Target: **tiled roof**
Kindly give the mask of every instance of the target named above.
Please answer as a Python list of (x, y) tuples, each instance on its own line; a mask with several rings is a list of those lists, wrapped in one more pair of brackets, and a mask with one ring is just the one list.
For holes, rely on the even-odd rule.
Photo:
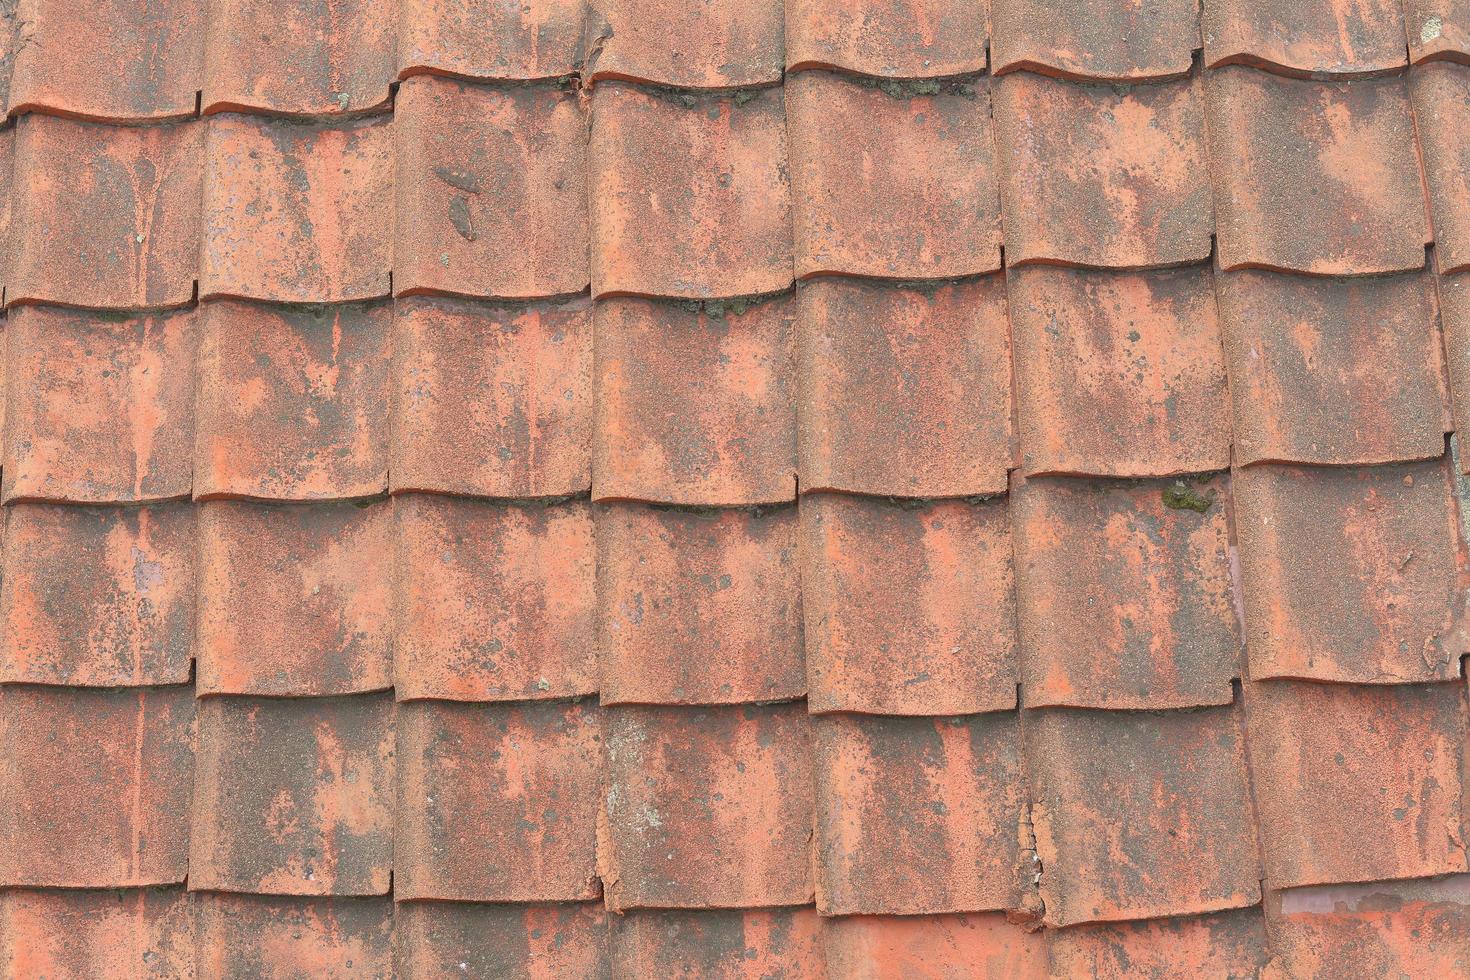
[(0, 274), (3, 302), (0, 600), (0, 977), (765, 978), (855, 980), (1078, 977), (1470, 978), (1470, 450), (1470, 21), (1467, 0), (519, 0), (103, 0), (11, 0), (0, 3)]

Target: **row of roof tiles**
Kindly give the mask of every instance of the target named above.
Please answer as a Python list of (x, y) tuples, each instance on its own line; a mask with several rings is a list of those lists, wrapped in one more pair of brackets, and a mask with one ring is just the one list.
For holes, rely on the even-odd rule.
[(1340, 82), (1276, 77), (1245, 67), (1130, 89), (1082, 85), (1026, 73), (898, 89), (828, 72), (802, 73), (782, 88), (695, 96), (618, 83), (600, 86), (590, 99), (591, 141), (581, 96), (563, 85), (497, 88), (426, 75), (403, 83), (394, 114), (331, 122), (273, 120), (231, 113), (163, 126), (122, 127), (30, 114), (2, 135), (15, 160), (7, 300), (128, 309), (182, 304), (199, 294), (323, 303), (426, 292), (516, 299), (592, 292), (706, 299), (777, 292), (797, 278), (830, 273), (900, 279), (935, 279), (993, 272), (1005, 262), (1133, 268), (1186, 264), (1209, 259), (1215, 234), (1223, 269), (1259, 267), (1328, 276), (1392, 273), (1424, 268), (1428, 231), (1410, 95), (1420, 93), (1419, 117), (1441, 272), (1457, 272), (1470, 260), (1470, 220), (1458, 153), (1470, 128), (1467, 65), (1433, 64), (1400, 76)]
[(1457, 411), (1470, 403), (1470, 308), (1462, 278), (1414, 274), (1356, 279), (1319, 279), (1253, 271), (1212, 274), (1208, 267), (1117, 274), (1039, 266), (932, 288), (824, 278), (762, 302), (702, 305), (628, 297), (507, 304), (428, 297), (318, 307), (219, 300), (165, 312), (124, 314), (35, 305), (11, 308), (5, 322), (7, 393), (3, 499), (114, 504), (177, 498), (332, 499), (416, 490), (511, 498), (577, 495), (687, 505), (751, 505), (790, 502), (801, 488), (909, 497), (985, 496), (1006, 490), (1008, 473), (1139, 478), (1197, 473), (1262, 463), (1363, 465), (1437, 458), (1451, 424), (1436, 293), (1443, 296), (1444, 344)]
[(199, 690), (206, 694), (331, 695), (396, 688), (399, 697), (492, 700), (600, 695), (609, 703), (737, 703), (811, 697), (813, 710), (908, 714), (955, 714), (1013, 709), (1019, 680), (1027, 705), (1160, 710), (1230, 703), (1245, 649), (1250, 676), (1370, 684), (1417, 683), (1457, 679), (1467, 644), (1456, 503), (1442, 462), (1358, 469), (1258, 468), (1235, 473), (1233, 495), (1224, 475), (1180, 481), (1030, 480), (1005, 499), (898, 504), (881, 498), (810, 494), (798, 506), (710, 511), (628, 503), (511, 504), (428, 495), (340, 503), (284, 504), (224, 501), (120, 507), (19, 504), (6, 508), (0, 681), (101, 687), (183, 683), (197, 659)]
[(698, 4), (620, 0), (552, 0), (465, 8), (442, 0), (317, 4), (295, 0), (214, 0), (208, 4), (111, 2), (96, 17), (84, 17), (73, 0), (19, 0), (0, 25), (0, 83), (8, 83), (7, 109), (116, 120), (156, 119), (236, 109), (289, 114), (338, 114), (364, 111), (389, 102), (393, 81), (424, 72), (517, 81), (581, 75), (696, 88), (755, 86), (780, 83), (784, 69), (835, 68), (881, 77), (924, 78), (1018, 69), (1095, 80), (1159, 79), (1184, 75), (1201, 45), (1207, 66), (1244, 63), (1284, 72), (1353, 75), (1390, 71), (1417, 60), (1470, 60), (1470, 12), (1463, 5), (1393, 0), (1304, 4), (1287, 11), (1238, 0), (1208, 0), (1201, 16), (1197, 0), (1157, 0), (1145, 6), (1026, 0), (787, 0), (727, 0)]
[(521, 906), (420, 902), (394, 904), (385, 898), (300, 898), (188, 893), (174, 887), (120, 892), (19, 890), (0, 893), (0, 966), (18, 977), (164, 975), (212, 978), (310, 975), (385, 978), (568, 976), (596, 980), (645, 976), (731, 980), (754, 975), (806, 980), (893, 980), (914, 976), (960, 976), (982, 980), (1039, 980), (1044, 977), (1165, 978), (1199, 972), (1214, 976), (1463, 976), (1470, 968), (1470, 877), (1313, 890), (1270, 900), (1268, 913), (1251, 909), (1182, 918), (1029, 932), (997, 913), (937, 916), (821, 918), (808, 909), (634, 912), (611, 916), (594, 904)]
[(467, 902), (605, 901), (609, 909), (815, 906), (828, 915), (1030, 910), (1051, 926), (1199, 914), (1258, 905), (1263, 881), (1272, 889), (1429, 877), (1466, 872), (1464, 766), (1467, 713), (1464, 683), (1380, 687), (1256, 680), (1245, 685), (1243, 705), (1158, 713), (1042, 709), (940, 718), (810, 717), (801, 703), (712, 707), (599, 707), (589, 700), (506, 704), (394, 703), (390, 695), (297, 699), (195, 697), (189, 686), (104, 691), (11, 685), (0, 694), (6, 812), (0, 815), (0, 883), (7, 887), (116, 888), (183, 883), (195, 890), (296, 895), (374, 895)]

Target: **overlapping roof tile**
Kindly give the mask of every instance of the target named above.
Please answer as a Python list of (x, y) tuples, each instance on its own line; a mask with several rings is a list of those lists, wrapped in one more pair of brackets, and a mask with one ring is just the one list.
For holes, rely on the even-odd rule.
[(5, 421), (0, 463), (0, 973), (6, 976), (794, 978), (1470, 976), (1467, 832), (1470, 452), (1470, 182), (1465, 179), (1470, 10), (1461, 0), (1149, 0), (1141, 5), (1073, 0), (521, 0), (211, 0), (205, 3), (0, 2), (0, 380)]

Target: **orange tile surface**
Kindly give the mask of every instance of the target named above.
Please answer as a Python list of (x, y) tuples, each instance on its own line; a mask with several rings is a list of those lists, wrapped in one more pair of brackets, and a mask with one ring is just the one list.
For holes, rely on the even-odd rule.
[(1470, 450), (1470, 0), (149, 0), (10, 0), (0, 13), (0, 976), (21, 978), (938, 980), (1470, 978)]

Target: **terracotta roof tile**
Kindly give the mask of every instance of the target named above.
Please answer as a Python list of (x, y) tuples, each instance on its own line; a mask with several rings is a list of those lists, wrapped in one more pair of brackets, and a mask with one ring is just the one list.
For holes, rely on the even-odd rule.
[(195, 608), (195, 513), (188, 504), (176, 503), (145, 507), (73, 507), (23, 504), (7, 507), (3, 574), (0, 578), (0, 652), (0, 681), (110, 688), (191, 682)]
[(1406, 64), (1404, 25), (1398, 0), (1321, 0), (1312, 4), (1263, 3), (1256, 0), (1213, 0), (1203, 5), (1202, 28), (1206, 66), (1242, 63), (1286, 74), (1351, 75), (1388, 71)]
[(1417, 134), (1426, 179), (1437, 262), (1440, 272), (1447, 273), (1470, 268), (1470, 148), (1470, 67), (1445, 62), (1420, 66), (1411, 73), (1411, 93)]
[(302, 976), (388, 980), (392, 975), (393, 902), (387, 898), (310, 898), (217, 894), (197, 895), (195, 946), (198, 954), (196, 974), (199, 980), (245, 980)]
[(1260, 976), (1269, 959), (1264, 917), (1259, 906), (1206, 915), (1077, 926), (1048, 933), (1050, 975), (1057, 977), (1090, 977), (1102, 980), (1168, 980), (1186, 975), (1240, 978)]
[(790, 71), (816, 67), (838, 68), (878, 77), (938, 77), (981, 71), (986, 67), (986, 48), (989, 31), (989, 2), (983, 0), (789, 0), (785, 3), (787, 64)]
[(954, 714), (1011, 709), (1016, 705), (1016, 628), (1010, 528), (1004, 499), (971, 503), (959, 500), (900, 504), (879, 498), (818, 494), (804, 497), (800, 507), (802, 542), (802, 595), (812, 711), (851, 711), (911, 715)]
[(7, 303), (38, 302), (121, 309), (175, 305), (190, 301), (195, 288), (201, 191), (202, 122), (143, 127), (116, 127), (29, 113), (17, 121), (11, 232), (15, 245), (6, 294)]
[(1463, 683), (1374, 687), (1263, 680), (1246, 686), (1246, 703), (1252, 768), (1266, 876), (1273, 887), (1395, 879), (1467, 870), (1462, 823), (1462, 767), (1466, 728)]
[(531, 906), (513, 905), (485, 905), (456, 902), (406, 902), (397, 904), (394, 923), (397, 975), (408, 980), (432, 980), (444, 977), (574, 977), (583, 980), (611, 980), (607, 955), (607, 917), (600, 903)]
[(0, 970), (14, 978), (73, 977), (193, 977), (195, 958), (193, 900), (181, 887), (122, 890), (7, 890), (0, 894)]
[(1200, 46), (1199, 9), (1195, 0), (1159, 0), (1146, 4), (1099, 4), (1085, 0), (992, 0), (992, 70), (998, 73), (1019, 69), (1080, 80), (1130, 80), (1172, 78), (1186, 74), (1192, 66), (1192, 52)]
[(0, 812), (0, 884), (7, 886), (105, 888), (180, 883), (189, 871), (189, 797), (194, 771), (194, 699), (188, 686), (103, 691), (49, 687), (6, 686), (0, 694), (0, 795), (8, 802)]
[(1207, 87), (1211, 165), (1215, 186), (1220, 264), (1225, 268), (1258, 267), (1327, 275), (1370, 274), (1418, 269), (1424, 265), (1423, 247), (1428, 237), (1406, 82), (1398, 77), (1335, 82), (1280, 78), (1242, 66), (1213, 71)]
[(922, 497), (977, 495), (1004, 491), (1012, 453), (1010, 332), (1007, 328), (1005, 281), (1001, 276), (933, 286), (883, 284), (839, 277), (816, 279), (800, 287), (797, 324), (797, 419), (800, 448), (801, 488)]
[(597, 506), (598, 608), (602, 703), (733, 703), (799, 697), (805, 692), (796, 508), (701, 510), (681, 510), (632, 504)]
[(1181, 708), (1230, 703), (1232, 696), (1230, 681), (1240, 675), (1240, 639), (1231, 591), (1227, 485), (1223, 475), (1175, 481), (1158, 480), (1130, 482), (1041, 478), (1017, 482), (1012, 493), (1024, 704), (1125, 709)]
[(792, 281), (791, 209), (783, 93), (778, 89), (714, 95), (674, 94), (606, 81), (593, 92), (590, 155), (592, 289), (595, 294), (638, 294), (693, 298), (739, 297), (782, 290)]
[(1224, 707), (1198, 712), (1135, 713), (1057, 709), (1027, 713), (1023, 727), (1024, 753), (1034, 800), (1031, 813), (1042, 872), (1040, 886), (1048, 925), (1158, 917), (1245, 907), (1260, 902), (1258, 853), (1247, 783), (1238, 709)]
[(1432, 60), (1448, 60), (1470, 63), (1470, 5), (1463, 0), (1404, 0), (1403, 7), (1406, 32), (1408, 39), (1410, 60), (1416, 64)]
[(585, 501), (522, 505), (408, 493), (396, 499), (398, 591), (395, 604), (394, 683), (398, 699), (439, 698), (473, 701), (559, 698), (596, 692), (595, 542), (591, 509)]
[[(13, 216), (15, 212), (16, 185), (15, 176), (16, 132), (18, 126), (6, 126), (0, 129), (0, 294), (13, 282), (12, 277), (16, 247), (12, 234)], [(0, 14), (0, 51), (4, 50), (3, 44), (5, 28), (4, 14)], [(4, 59), (0, 54), (0, 97), (3, 97)]]
[(1231, 440), (1225, 367), (1222, 359), (1212, 278), (1208, 266), (1141, 272), (1089, 271), (1038, 265), (1010, 269), (1006, 275), (1015, 348), (1017, 413), (1022, 465), (1028, 474), (1076, 474), (1125, 477), (1163, 476), (1222, 469), (1229, 465)]
[(274, 114), (323, 114), (362, 111), (385, 103), (390, 99), (389, 85), (394, 73), (397, 4), (360, 0), (336, 0), (328, 5), (311, 0), (217, 0), (211, 3), (202, 101), (205, 112), (225, 110), (257, 110)]
[(587, 120), (576, 92), (567, 87), (539, 86), (499, 88), (422, 75), (403, 82), (395, 106), (397, 235), (394, 251), (394, 287), (398, 293), (435, 292), (518, 298), (575, 293), (588, 286)]
[(599, 860), (608, 908), (614, 911), (636, 908), (733, 908), (808, 904), (813, 898), (808, 845), (812, 831), (813, 779), (809, 726), (803, 704), (692, 709), (627, 707), (610, 710), (606, 722), (606, 828)]
[(848, 715), (828, 717), (814, 726), (816, 793), (815, 855), (818, 909), (824, 914), (876, 913), (925, 914), (1019, 907), (1023, 873), (1019, 832), (1023, 802), (1016, 715), (999, 713), (948, 718), (877, 718)]
[(366, 299), (388, 294), (390, 287), (394, 144), (390, 117), (345, 122), (310, 123), (228, 114), (210, 117), (207, 137), (200, 284), (201, 295), (229, 295), (289, 302), (329, 302)]
[(788, 294), (761, 302), (693, 304), (628, 297), (599, 302), (596, 310), (595, 407), (592, 447), (593, 499), (633, 499), (687, 505), (744, 505), (776, 503), (795, 499), (796, 429), (793, 386), (794, 304)]
[(810, 908), (719, 911), (636, 911), (612, 917), (610, 940), (613, 975), (621, 977), (656, 977), (683, 980), (742, 980), (747, 977), (778, 978), (785, 980), (818, 980), (826, 977), (820, 942), (823, 921)]
[(1236, 472), (1235, 481), (1240, 558), (1251, 677), (1291, 677), (1342, 682), (1392, 684), (1457, 678), (1463, 643), (1451, 630), (1459, 610), (1457, 516), (1443, 462), (1434, 461), (1389, 467), (1335, 469), (1262, 466)]
[(1268, 899), (1273, 940), (1283, 974), (1294, 976), (1377, 976), (1460, 977), (1470, 975), (1470, 876), (1458, 875), (1439, 879), (1306, 888), (1287, 891)]
[(222, 496), (296, 500), (366, 496), (387, 490), (389, 337), (392, 309), (385, 303), (309, 306), (267, 305), (227, 300), (205, 304), (200, 324), (199, 388), (194, 490), (196, 498)]
[(1242, 465), (1266, 460), (1338, 465), (1365, 464), (1436, 457), (1443, 453), (1442, 360), (1431, 284), (1423, 274), (1365, 278), (1309, 277), (1243, 270), (1217, 276), (1217, 290), (1234, 413), (1236, 463)]
[(779, 82), (782, 77), (783, 43), (783, 5), (781, 0), (709, 0), (694, 5), (680, 0), (593, 0), (598, 13), (598, 37), (603, 42), (599, 53), (590, 60), (591, 79), (621, 78), (679, 87), (708, 88), (758, 85)]
[(564, 301), (510, 306), (432, 298), (401, 299), (395, 304), (392, 437), (390, 480), (394, 491), (421, 490), (503, 497), (553, 496), (587, 491), (591, 484), (593, 311), (585, 297)]
[(216, 501), (199, 508), (199, 693), (282, 695), (332, 695), (384, 689), (391, 684), (390, 616), (393, 519), (391, 503), (262, 504)]
[(393, 861), (394, 706), (389, 694), (343, 698), (281, 699), (257, 698), (203, 698), (199, 705), (199, 748), (195, 782), (189, 880), (192, 889), (291, 895), (376, 895), (389, 893)]
[(940, 84), (877, 83), (816, 70), (794, 75), (788, 84), (787, 109), (791, 145), (796, 271), (799, 276), (833, 273), (899, 278), (941, 278), (989, 272), (1001, 267), (1001, 233), (991, 130), (989, 84), (984, 77)]
[(193, 309), (137, 315), (81, 311), (45, 306), (29, 306), (12, 309), (6, 321), (8, 422), (3, 491), (8, 502), (21, 499), (84, 502), (132, 502), (189, 496), (191, 486), (195, 396), (196, 315)]
[(959, 980), (1039, 980), (1045, 976), (1045, 934), (1010, 923), (1005, 914), (999, 912), (963, 915), (901, 916), (856, 916), (827, 919), (823, 922), (823, 943), (830, 976), (859, 980), (903, 980), (914, 976), (955, 977)]
[(475, 4), (454, 0), (402, 0), (399, 9), (398, 38), (398, 63), (400, 78), (425, 73), (504, 79), (537, 79), (568, 75), (578, 68), (583, 56), (585, 0), (542, 0), (521, 4)]
[(104, 0), (100, 3), (80, 3), (75, 0), (22, 0), (10, 4), (19, 19), (19, 43), (15, 44), (7, 108), (13, 113), (40, 110), (67, 116), (119, 120), (140, 120), (193, 115), (202, 78), (205, 14), (210, 5), (182, 0), (142, 4), (129, 0)]
[[(1436, 276), (1435, 281), (1441, 317), (1446, 365), (1454, 416), (1454, 426), (1459, 432), (1470, 434), (1470, 273), (1463, 272), (1450, 276)], [(1470, 471), (1470, 456), (1461, 453), (1460, 465)]]
[(1008, 263), (1041, 262), (1099, 267), (1132, 268), (1202, 261), (1210, 255), (1212, 224), (1209, 182), (1206, 176), (1202, 98), (1196, 80), (1124, 88), (1082, 85), (1018, 71), (995, 81), (994, 110)]
[(506, 902), (575, 901), (599, 898), (601, 889), (596, 877), (596, 836), (601, 748), (601, 715), (596, 705), (573, 702), (511, 705), (487, 705), (422, 702), (400, 706), (398, 722), (398, 797), (394, 845), (394, 897)]

